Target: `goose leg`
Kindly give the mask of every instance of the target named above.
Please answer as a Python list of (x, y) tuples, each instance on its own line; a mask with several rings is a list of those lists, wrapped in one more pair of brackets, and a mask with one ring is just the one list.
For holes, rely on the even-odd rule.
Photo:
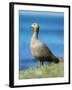
[(43, 66), (43, 61), (40, 61), (40, 65)]

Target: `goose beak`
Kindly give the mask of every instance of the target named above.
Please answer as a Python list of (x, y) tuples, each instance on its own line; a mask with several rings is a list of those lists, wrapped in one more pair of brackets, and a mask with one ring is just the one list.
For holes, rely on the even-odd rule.
[(33, 24), (29, 27), (32, 28), (33, 28)]
[(33, 29), (33, 24), (31, 26)]

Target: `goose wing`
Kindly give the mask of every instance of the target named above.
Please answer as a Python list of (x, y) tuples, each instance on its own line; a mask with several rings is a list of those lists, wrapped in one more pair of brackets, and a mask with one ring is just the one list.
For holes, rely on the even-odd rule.
[(54, 56), (50, 49), (43, 43), (39, 45), (37, 49), (38, 55), (40, 57), (45, 58), (49, 58), (47, 59), (52, 58), (54, 57)]

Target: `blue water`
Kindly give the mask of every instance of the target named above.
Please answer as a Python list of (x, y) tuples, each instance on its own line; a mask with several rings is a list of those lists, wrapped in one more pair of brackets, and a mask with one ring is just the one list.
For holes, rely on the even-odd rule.
[(34, 59), (31, 54), (30, 49), (30, 44), (31, 38), (33, 34), (33, 29), (29, 26), (33, 25), (31, 24), (36, 22), (37, 23), (38, 23), (40, 28), (39, 33), (39, 39), (47, 45), (51, 50), (55, 56), (59, 57), (63, 57), (64, 55), (64, 13), (62, 12), (43, 12), (39, 11), (41, 12), (37, 11), (24, 11), (20, 10), (19, 13), (19, 68), (20, 70), (25, 69), (29, 69), (27, 68), (38, 66), (40, 64), (39, 61), (35, 60)]

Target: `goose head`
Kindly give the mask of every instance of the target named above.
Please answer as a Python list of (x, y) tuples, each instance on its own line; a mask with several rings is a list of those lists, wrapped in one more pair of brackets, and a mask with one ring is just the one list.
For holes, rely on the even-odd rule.
[(36, 23), (34, 23), (30, 26), (33, 28), (34, 32), (38, 32), (39, 30), (39, 25)]

